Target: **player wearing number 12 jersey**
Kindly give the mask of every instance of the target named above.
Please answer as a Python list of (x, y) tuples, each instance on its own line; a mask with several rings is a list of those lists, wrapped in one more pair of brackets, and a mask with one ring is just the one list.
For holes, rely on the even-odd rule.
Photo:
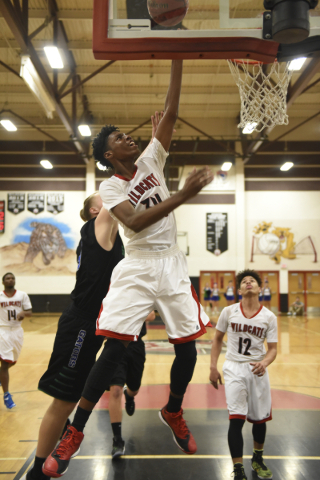
[[(221, 351), (224, 334), (228, 334), (226, 360), (223, 367), (225, 389), (230, 421), (228, 436), (228, 442), (234, 466), (234, 480), (243, 480), (247, 478), (243, 466), (243, 447), (242, 428), (246, 419), (253, 424), (253, 430), (254, 448), (252, 460), (252, 468), (257, 474), (259, 479), (272, 479), (272, 473), (264, 463), (262, 456), (266, 433), (266, 422), (272, 419), (271, 410), (271, 394), (268, 373), (266, 367), (276, 359), (277, 349), (277, 319), (273, 313), (259, 303), (259, 294), (261, 290), (261, 279), (257, 272), (250, 270), (245, 270), (237, 275), (237, 281), (239, 292), (242, 296), (242, 302), (226, 307), (222, 312), (216, 326), (216, 334), (212, 346), (210, 380), (213, 386), (217, 388), (221, 377), (217, 367), (217, 361)], [(268, 351), (266, 352), (264, 345), (266, 339), (268, 346)]]
[(2, 279), (5, 289), (0, 294), (0, 359), (1, 363), (0, 374), (0, 379), (4, 395), (4, 402), (7, 408), (11, 409), (16, 406), (9, 392), (9, 368), (13, 366), (17, 361), (20, 354), (23, 342), (23, 329), (21, 324), (23, 319), (27, 316), (31, 316), (31, 311), (32, 307), (29, 297), (25, 292), (15, 289), (15, 276), (11, 273), (6, 273)]

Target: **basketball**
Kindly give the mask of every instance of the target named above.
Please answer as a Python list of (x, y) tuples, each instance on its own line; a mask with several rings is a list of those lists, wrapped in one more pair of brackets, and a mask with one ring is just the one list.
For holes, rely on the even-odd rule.
[(260, 250), (263, 254), (272, 255), (273, 255), (279, 250), (280, 246), (280, 241), (278, 237), (274, 234), (270, 233), (268, 233), (261, 236), (258, 243), (258, 246)]
[(148, 0), (147, 5), (149, 14), (154, 21), (158, 24), (164, 26), (168, 26), (172, 27), (180, 23), (184, 18), (188, 10), (189, 4), (189, 0)]

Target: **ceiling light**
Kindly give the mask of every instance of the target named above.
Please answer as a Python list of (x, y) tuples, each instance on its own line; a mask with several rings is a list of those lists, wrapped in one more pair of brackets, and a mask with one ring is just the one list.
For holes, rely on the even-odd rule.
[(1, 120), (0, 122), (3, 127), (8, 131), (17, 131), (17, 127), (9, 120)]
[(64, 67), (64, 65), (59, 51), (57, 47), (55, 46), (46, 46), (48, 47), (44, 47), (44, 50), (50, 65), (52, 69), (59, 69)]
[(306, 60), (306, 57), (303, 57), (295, 59), (291, 61), (290, 61), (288, 66), (288, 70), (293, 71), (297, 71), (301, 69), (303, 65)]
[(107, 167), (103, 165), (99, 162), (97, 162), (96, 165), (98, 169), (102, 171), (106, 171), (107, 169)]
[(21, 64), (20, 75), (25, 81), (30, 89), (34, 94), (42, 105), (45, 111), (48, 118), (53, 118), (53, 113), (55, 109), (55, 105), (52, 98), (51, 98), (37, 72), (32, 62), (29, 57), (25, 55), (21, 57)]
[(288, 171), (294, 164), (291, 162), (285, 162), (280, 168), (281, 171)]
[(78, 128), (82, 136), (91, 136), (91, 131), (89, 126), (87, 125), (79, 125)]
[(232, 163), (230, 162), (224, 162), (221, 168), (222, 171), (229, 171), (232, 166)]
[(41, 164), (43, 168), (48, 169), (52, 169), (53, 167), (53, 166), (49, 160), (43, 159), (45, 160), (41, 160), (40, 163)]
[(255, 128), (258, 124), (257, 122), (250, 122), (252, 123), (247, 123), (243, 129), (242, 132), (244, 134), (249, 134), (253, 132)]

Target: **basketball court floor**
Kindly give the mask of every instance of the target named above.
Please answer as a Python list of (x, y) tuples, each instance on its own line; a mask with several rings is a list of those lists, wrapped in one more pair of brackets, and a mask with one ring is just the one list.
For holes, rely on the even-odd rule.
[[(208, 383), (210, 343), (214, 333), (213, 328), (198, 341), (198, 360), (193, 378), (184, 400), (185, 417), (198, 445), (198, 452), (192, 456), (183, 455), (173, 441), (171, 433), (159, 420), (158, 411), (167, 401), (170, 366), (174, 357), (171, 345), (167, 342), (165, 330), (159, 325), (150, 325), (146, 337), (147, 359), (141, 389), (136, 399), (136, 413), (130, 418), (123, 409), (123, 434), (126, 444), (126, 455), (117, 461), (111, 461), (112, 435), (108, 412), (108, 392), (103, 396), (88, 423), (80, 454), (71, 462), (65, 478), (118, 480), (179, 479), (209, 478), (213, 480), (231, 477), (232, 466), (227, 443), (228, 418), (223, 386), (217, 391)], [(265, 447), (265, 459), (277, 480), (319, 480), (319, 446), (320, 378), (319, 366), (320, 346), (319, 317), (291, 317), (279, 316), (279, 346), (277, 359), (269, 368), (273, 402), (273, 420), (267, 424), (267, 437)], [(24, 322), (25, 342), (19, 362), (11, 371), (11, 391), (17, 407), (11, 411), (6, 410), (1, 397), (0, 408), (1, 447), (0, 468), (1, 479), (18, 480), (31, 466), (35, 453), (38, 431), (42, 417), (50, 402), (50, 397), (37, 390), (37, 382), (46, 367), (51, 352), (58, 316), (37, 314)], [(251, 425), (246, 423), (244, 429), (244, 462), (248, 478), (258, 478), (250, 469), (250, 458), (252, 451)], [(219, 362), (220, 369), (225, 357), (224, 349)], [(212, 317), (213, 325), (218, 318)]]

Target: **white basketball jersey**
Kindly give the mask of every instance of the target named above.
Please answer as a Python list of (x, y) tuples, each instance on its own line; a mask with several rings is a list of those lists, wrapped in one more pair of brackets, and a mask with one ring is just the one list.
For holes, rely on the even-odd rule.
[(0, 326), (21, 327), (21, 321), (17, 320), (17, 315), (22, 311), (31, 309), (32, 307), (29, 297), (24, 291), (15, 290), (13, 297), (8, 297), (4, 291), (0, 291)]
[[(170, 197), (165, 181), (163, 170), (168, 153), (164, 149), (161, 143), (155, 138), (152, 144), (149, 145), (136, 164), (137, 169), (130, 180), (116, 174), (109, 179), (104, 181), (100, 185), (99, 192), (104, 206), (110, 213), (115, 218), (111, 211), (116, 206), (125, 201), (129, 201), (134, 207), (136, 211), (141, 212), (156, 205)], [(172, 247), (177, 243), (176, 226), (175, 217), (173, 211), (171, 213), (154, 224), (137, 233), (131, 230), (121, 223), (124, 229), (124, 234), (129, 240), (126, 249), (127, 253), (137, 250), (159, 251)]]
[(243, 312), (241, 303), (237, 303), (223, 309), (216, 326), (217, 330), (228, 333), (226, 360), (241, 362), (260, 361), (265, 357), (266, 351), (264, 345), (265, 338), (268, 343), (273, 343), (278, 341), (277, 332), (277, 317), (269, 310), (262, 306), (254, 316), (250, 318), (246, 318)]

